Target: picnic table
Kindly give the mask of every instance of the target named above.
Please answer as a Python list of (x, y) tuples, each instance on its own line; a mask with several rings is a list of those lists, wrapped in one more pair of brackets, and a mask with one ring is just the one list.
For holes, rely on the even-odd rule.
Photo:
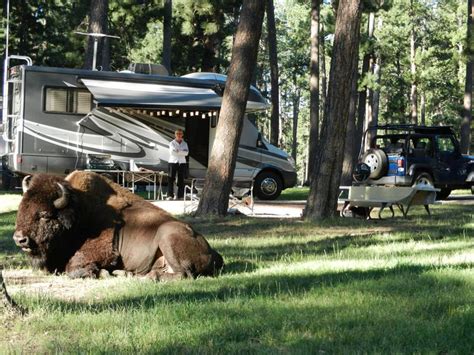
[(379, 208), (378, 217), (382, 220), (382, 213), (387, 206), (390, 210), (393, 218), (395, 214), (393, 208), (394, 205), (398, 207), (405, 218), (406, 218), (411, 207), (417, 205), (423, 205), (428, 214), (431, 215), (429, 205), (435, 203), (436, 199), (436, 193), (440, 190), (428, 185), (417, 185), (409, 187), (391, 186), (369, 186), (360, 185), (356, 186), (340, 186), (339, 201), (344, 202), (340, 215), (344, 218), (350, 209), (357, 208), (363, 208), (367, 213), (369, 219), (371, 211), (375, 208)]

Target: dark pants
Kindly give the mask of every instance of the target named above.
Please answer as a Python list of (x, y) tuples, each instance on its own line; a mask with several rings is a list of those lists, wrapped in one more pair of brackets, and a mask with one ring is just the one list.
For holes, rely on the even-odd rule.
[(177, 183), (178, 189), (177, 198), (184, 198), (184, 181), (186, 170), (186, 163), (169, 163), (168, 182), (168, 192), (167, 197), (174, 197), (174, 183), (177, 175), (178, 179)]

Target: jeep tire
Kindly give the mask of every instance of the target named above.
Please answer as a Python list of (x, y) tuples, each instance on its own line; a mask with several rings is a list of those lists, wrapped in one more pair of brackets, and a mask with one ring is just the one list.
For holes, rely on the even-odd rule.
[(451, 189), (447, 188), (442, 188), (441, 191), (437, 192), (436, 195), (436, 199), (439, 200), (443, 200), (447, 199), (451, 192)]
[(363, 155), (362, 159), (362, 163), (367, 164), (370, 168), (371, 172), (369, 176), (370, 179), (377, 179), (383, 176), (386, 172), (388, 168), (388, 161), (387, 156), (383, 150), (379, 149), (375, 149), (371, 148)]

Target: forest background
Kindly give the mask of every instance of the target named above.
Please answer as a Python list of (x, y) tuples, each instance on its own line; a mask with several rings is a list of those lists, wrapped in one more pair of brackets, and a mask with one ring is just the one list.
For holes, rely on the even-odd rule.
[[(226, 74), (229, 65), (233, 39), (238, 22), (242, 0), (143, 0), (127, 1), (17, 0), (10, 3), (10, 37), (9, 54), (30, 55), (35, 65), (74, 68), (90, 68), (90, 47), (87, 38), (74, 32), (90, 32), (95, 29), (121, 38), (101, 40), (98, 62), (104, 70), (124, 70), (132, 63), (162, 63), (163, 55), (164, 22), (171, 18), (171, 74), (179, 76), (192, 72), (209, 71)], [(359, 52), (358, 86), (353, 92), (352, 122), (359, 122), (365, 126), (371, 123), (414, 123), (432, 125), (453, 125), (459, 135), (464, 112), (463, 101), (466, 83), (466, 66), (471, 53), (466, 27), (468, 14), (465, 0), (392, 0), (375, 2), (377, 6), (366, 6), (362, 18)], [(308, 170), (308, 145), (310, 126), (310, 98), (311, 2), (299, 0), (277, 0), (266, 2), (272, 5), (276, 34), (279, 97), (277, 134), (271, 132), (270, 110), (253, 118), (264, 135), (292, 155), (297, 164), (299, 183), (306, 181)], [(321, 3), (319, 25), (319, 77), (320, 121), (324, 116), (324, 109), (334, 33), (336, 1)], [(254, 73), (254, 83), (270, 101), (271, 95), (271, 79), (269, 53), (271, 23), (267, 18), (264, 23), (257, 64)], [(0, 43), (0, 52), (5, 54), (5, 5)], [(97, 6), (105, 6), (105, 16), (97, 18)], [(171, 17), (167, 16), (167, 6), (172, 8)]]

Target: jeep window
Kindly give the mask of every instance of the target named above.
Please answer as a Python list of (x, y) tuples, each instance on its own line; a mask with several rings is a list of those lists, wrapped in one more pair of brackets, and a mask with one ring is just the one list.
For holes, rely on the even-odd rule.
[(412, 137), (410, 140), (410, 149), (409, 147), (410, 156), (412, 156), (416, 158), (427, 157), (433, 157), (433, 145), (432, 138), (430, 137)]
[(382, 149), (383, 149), (385, 153), (390, 154), (398, 154), (402, 153), (405, 145), (405, 140), (404, 138), (396, 137), (391, 136), (393, 137), (381, 136), (383, 137), (377, 137), (375, 143), (377, 148)]
[(448, 159), (453, 157), (457, 152), (456, 146), (453, 141), (451, 137), (447, 136), (440, 136), (442, 137), (438, 137), (437, 141), (438, 151), (441, 159)]

